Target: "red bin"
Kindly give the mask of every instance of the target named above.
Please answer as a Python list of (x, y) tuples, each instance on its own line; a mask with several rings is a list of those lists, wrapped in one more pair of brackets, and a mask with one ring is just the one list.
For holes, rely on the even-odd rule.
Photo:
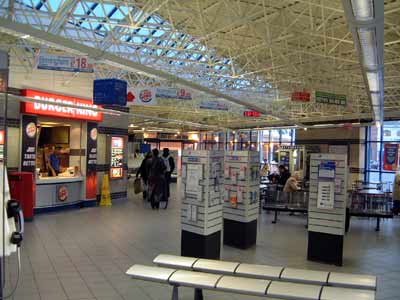
[(34, 180), (33, 173), (27, 172), (10, 172), (8, 177), (9, 179), (10, 190), (11, 198), (17, 200), (20, 204), (22, 208), (24, 216), (25, 221), (32, 221), (34, 216), (34, 212), (36, 187)]

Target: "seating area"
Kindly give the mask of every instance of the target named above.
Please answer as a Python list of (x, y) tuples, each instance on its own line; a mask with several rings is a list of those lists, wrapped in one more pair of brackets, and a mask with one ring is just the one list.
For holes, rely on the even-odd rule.
[(158, 266), (134, 265), (127, 270), (126, 274), (134, 279), (149, 281), (166, 284), (172, 286), (172, 300), (179, 300), (179, 287), (189, 287), (194, 289), (194, 300), (204, 299), (202, 290), (211, 290), (229, 293), (284, 299), (319, 300), (374, 300), (377, 286), (377, 278), (373, 276), (321, 271), (305, 270), (273, 266), (245, 264), (233, 262), (185, 257), (164, 254), (160, 254), (152, 262)]

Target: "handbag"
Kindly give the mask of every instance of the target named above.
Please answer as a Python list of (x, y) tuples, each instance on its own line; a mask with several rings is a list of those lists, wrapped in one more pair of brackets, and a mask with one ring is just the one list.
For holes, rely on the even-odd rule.
[(135, 194), (139, 194), (139, 193), (143, 192), (143, 187), (142, 182), (140, 178), (135, 178), (134, 183), (134, 192)]

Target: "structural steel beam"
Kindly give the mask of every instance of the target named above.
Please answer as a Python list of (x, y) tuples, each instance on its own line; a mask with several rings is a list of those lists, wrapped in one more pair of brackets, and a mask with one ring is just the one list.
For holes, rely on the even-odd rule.
[[(286, 122), (290, 125), (295, 123), (289, 119), (276, 115), (272, 115), (270, 111), (237, 98), (206, 87), (191, 81), (186, 80), (169, 73), (164, 72), (147, 66), (118, 56), (105, 51), (84, 45), (63, 37), (34, 28), (28, 25), (19, 23), (2, 17), (0, 17), (0, 32), (2, 32), (19, 37), (23, 37), (37, 43), (80, 55), (86, 55), (96, 60), (120, 69), (147, 75), (147, 76), (161, 78), (190, 88), (225, 100), (245, 107), (250, 109)], [(302, 126), (298, 122), (297, 125)]]

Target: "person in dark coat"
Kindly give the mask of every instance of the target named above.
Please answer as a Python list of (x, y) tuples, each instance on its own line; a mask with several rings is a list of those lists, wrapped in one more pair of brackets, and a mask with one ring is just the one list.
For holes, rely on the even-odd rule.
[(152, 153), (150, 152), (148, 152), (145, 157), (142, 161), (141, 164), (136, 173), (136, 178), (138, 178), (140, 176), (144, 184), (143, 197), (143, 199), (146, 199), (147, 195), (148, 177), (148, 175), (146, 165), (147, 160), (148, 160), (152, 157)]
[(279, 165), (278, 169), (279, 171), (278, 184), (278, 188), (281, 190), (283, 190), (283, 188), (285, 185), (287, 181), (291, 176), (290, 172), (287, 169), (284, 165)]
[(152, 149), (152, 157), (146, 161), (146, 168), (148, 176), (148, 193), (149, 199), (151, 203), (152, 209), (159, 209), (159, 205), (160, 201), (164, 196), (166, 192), (165, 178), (165, 174), (166, 168), (163, 160), (159, 157), (159, 153), (158, 149)]
[(166, 191), (165, 195), (164, 200), (166, 203), (164, 209), (166, 209), (168, 205), (168, 201), (170, 196), (170, 190), (171, 176), (175, 168), (175, 165), (174, 158), (171, 156), (168, 148), (164, 148), (163, 151), (162, 157), (161, 157), (166, 167), (165, 175), (166, 183)]

